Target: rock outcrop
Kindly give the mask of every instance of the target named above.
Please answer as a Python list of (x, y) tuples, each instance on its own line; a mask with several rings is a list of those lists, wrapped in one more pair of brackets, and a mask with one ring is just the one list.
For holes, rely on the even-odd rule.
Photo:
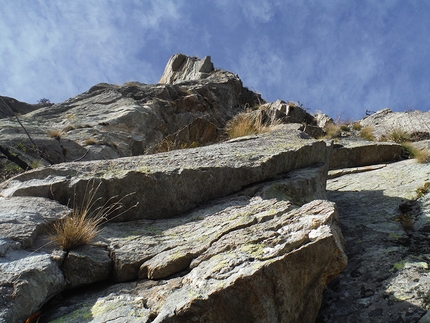
[[(140, 155), (154, 150), (165, 142), (176, 147), (185, 147), (206, 145), (225, 139), (224, 129), (226, 122), (246, 106), (252, 106), (264, 101), (258, 95), (245, 88), (237, 75), (226, 71), (217, 70), (210, 73), (210, 77), (196, 81), (189, 81), (178, 84), (162, 84), (150, 85), (137, 82), (130, 82), (121, 86), (102, 83), (94, 86), (86, 92), (59, 104), (40, 107), (36, 110), (20, 116), (20, 120), (34, 141), (30, 141), (25, 131), (14, 118), (0, 119), (0, 143), (15, 153), (20, 153), (26, 159), (32, 161), (40, 160), (39, 149), (49, 163), (68, 162), (78, 160), (111, 159), (120, 157)], [(176, 61), (172, 58), (165, 69), (175, 68)], [(192, 66), (186, 66), (185, 72), (192, 73)], [(209, 57), (201, 61), (211, 63)]]
[(359, 123), (363, 126), (369, 126), (373, 128), (374, 135), (377, 139), (395, 132), (404, 132), (412, 136), (411, 140), (415, 141), (427, 139), (430, 139), (430, 111), (424, 112), (416, 110), (415, 111), (411, 110), (410, 111), (393, 113), (389, 108), (386, 108), (368, 116), (362, 119)]
[(210, 76), (210, 73), (215, 71), (213, 64), (211, 61), (211, 57), (207, 56), (202, 59), (198, 59), (197, 57), (189, 57), (185, 55), (181, 54), (174, 54), (169, 60), (166, 66), (163, 74), (159, 82), (163, 84), (175, 84), (180, 83), (186, 81), (195, 81), (207, 78)]
[[(48, 322), (60, 317), (63, 322), (79, 321), (103, 322), (125, 316), (143, 322), (187, 322), (194, 319), (212, 322), (236, 321), (241, 322), (264, 322), (281, 321), (310, 322), (316, 318), (325, 285), (343, 269), (346, 263), (343, 247), (343, 238), (338, 226), (336, 206), (326, 200), (325, 186), (331, 145), (314, 139), (299, 131), (281, 127), (275, 131), (257, 136), (246, 137), (211, 146), (147, 156), (57, 165), (25, 173), (2, 184), (2, 202), (30, 205), (31, 201), (47, 201), (42, 196), (49, 195), (65, 202), (92, 179), (106, 181), (99, 192), (103, 198), (136, 190), (133, 199), (124, 202), (131, 206), (137, 200), (139, 205), (114, 221), (106, 223), (96, 242), (65, 253), (55, 251), (56, 246), (48, 243), (46, 233), (36, 228), (45, 226), (67, 212), (66, 207), (52, 201), (47, 204), (47, 209), (58, 210), (56, 216), (44, 215), (37, 209), (34, 216), (29, 216), (33, 229), (20, 238), (22, 226), (13, 222), (22, 221), (20, 212), (14, 213), (15, 221), (10, 215), (3, 220), (10, 228), (7, 240), (10, 245), (0, 258), (0, 270), (11, 273), (11, 259), (16, 259), (17, 267), (1, 284), (6, 301), (0, 311), (0, 317), (6, 322), (20, 322), (60, 291), (105, 281), (124, 283), (67, 300), (67, 304), (55, 298), (44, 310), (44, 319)], [(14, 288), (25, 284), (19, 277), (30, 270), (22, 264), (35, 257), (49, 261), (42, 271), (55, 278), (33, 307), (22, 309), (14, 301), (45, 282), (29, 279), (25, 282), (26, 289)], [(27, 241), (13, 246), (14, 241)], [(15, 283), (8, 288), (11, 279)]]
[(342, 231), (345, 237), (346, 247), (349, 263), (346, 269), (330, 283), (325, 293), (318, 323), (357, 322), (357, 318), (364, 322), (428, 322), (419, 320), (426, 312), (429, 306), (428, 293), (430, 289), (428, 234), (428, 225), (429, 213), (428, 204), (429, 194), (425, 195), (417, 201), (417, 189), (422, 188), (425, 182), (429, 181), (430, 171), (430, 164), (420, 164), (412, 159), (373, 168), (365, 168), (360, 172), (348, 174), (330, 179), (327, 185), (328, 199), (338, 204)]
[(327, 163), (331, 149), (324, 141), (311, 139), (305, 134), (299, 131), (285, 131), (282, 126), (278, 130), (258, 136), (245, 137), (214, 145), (192, 149), (106, 161), (80, 162), (56, 165), (31, 171), (18, 176), (2, 184), (2, 196), (34, 196), (52, 198), (65, 204), (74, 197), (76, 190), (83, 191), (92, 180), (103, 182), (98, 191), (101, 197), (100, 204), (104, 204), (110, 197), (132, 194), (127, 202), (131, 205), (138, 203), (136, 207), (117, 219), (121, 221), (143, 219), (153, 219), (173, 217), (190, 210), (201, 203), (239, 191), (247, 185), (269, 179), (293, 169), (301, 168), (320, 163)]
[[(429, 198), (430, 166), (403, 159), (402, 148), (398, 144), (364, 141), (356, 138), (356, 130), (348, 132), (348, 137), (334, 141), (313, 139), (323, 135), (322, 124), (333, 122), (325, 115), (311, 116), (297, 104), (280, 100), (269, 104), (243, 86), (237, 74), (215, 70), (209, 56), (200, 60), (177, 54), (170, 59), (159, 84), (150, 85), (133, 82), (120, 86), (101, 83), (63, 103), (47, 106), (23, 104), (1, 98), (0, 113), (8, 111), (0, 121), (1, 145), (29, 161), (43, 157), (42, 163), (54, 163), (18, 175), (0, 184), (0, 323), (24, 322), (28, 317), (45, 322), (316, 322), (428, 322), (429, 290)], [(48, 228), (70, 216), (73, 206), (84, 205), (90, 194), (88, 189), (95, 193), (92, 208), (123, 204), (122, 210), (107, 215), (98, 236), (89, 243), (72, 248), (62, 248), (50, 240)], [(395, 125), (419, 139), (425, 139), (429, 132), (419, 121), (426, 120), (428, 114), (417, 112), (397, 114), (385, 109), (360, 121), (362, 126), (372, 125), (375, 136), (382, 136)], [(226, 140), (224, 130), (226, 122), (240, 111), (264, 126), (271, 125), (270, 132)], [(22, 108), (20, 119), (25, 130), (12, 117)], [(420, 141), (416, 147), (427, 148), (428, 142)], [(26, 131), (33, 137), (30, 144)]]

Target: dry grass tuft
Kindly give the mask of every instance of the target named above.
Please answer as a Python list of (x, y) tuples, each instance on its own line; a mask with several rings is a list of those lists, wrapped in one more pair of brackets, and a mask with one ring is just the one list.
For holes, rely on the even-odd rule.
[(359, 136), (364, 139), (370, 141), (374, 141), (375, 139), (375, 138), (373, 134), (373, 127), (370, 126), (366, 126), (361, 129)]
[(359, 123), (361, 122), (354, 122), (352, 126), (352, 129), (358, 131), (360, 131), (362, 128), (361, 124)]
[(228, 121), (226, 125), (225, 130), (227, 134), (231, 139), (245, 136), (254, 134), (258, 134), (267, 132), (272, 131), (275, 127), (281, 123), (281, 121), (277, 120), (270, 122), (263, 122), (263, 117), (261, 113), (255, 114), (257, 113), (241, 112)]
[(48, 131), (48, 135), (50, 138), (54, 138), (54, 139), (58, 140), (64, 135), (63, 131), (56, 129), (58, 130), (52, 130)]
[(430, 163), (430, 151), (427, 149), (420, 149), (414, 146), (412, 143), (408, 142), (404, 142), (403, 144), (402, 142), (403, 153), (406, 157), (410, 158), (414, 158), (420, 163)]
[(418, 198), (422, 197), (428, 193), (430, 192), (430, 182), (425, 182), (423, 186), (416, 189), (417, 197)]
[(97, 140), (96, 140), (93, 138), (87, 138), (84, 143), (86, 145), (94, 145), (98, 144)]
[(340, 126), (333, 123), (328, 123), (324, 128), (325, 134), (323, 138), (327, 139), (331, 139), (336, 138), (340, 136), (342, 130)]
[[(126, 195), (118, 201), (114, 202), (115, 197), (110, 198), (105, 204), (99, 207), (94, 207), (101, 198), (96, 198), (97, 192), (101, 184), (101, 182), (96, 186), (94, 186), (94, 181), (87, 183), (83, 199), (80, 205), (73, 205), (73, 209), (71, 213), (63, 218), (56, 221), (48, 227), (48, 232), (51, 240), (61, 246), (63, 250), (69, 251), (78, 247), (89, 243), (97, 236), (101, 229), (100, 227), (104, 222), (108, 221), (109, 216), (123, 207), (121, 201), (130, 194)], [(136, 206), (134, 205), (116, 216), (116, 217)], [(76, 192), (74, 201), (76, 201)]]
[(399, 128), (392, 130), (391, 132), (387, 134), (382, 136), (383, 141), (387, 140), (390, 141), (398, 143), (402, 143), (407, 142), (411, 140), (411, 135), (405, 131)]

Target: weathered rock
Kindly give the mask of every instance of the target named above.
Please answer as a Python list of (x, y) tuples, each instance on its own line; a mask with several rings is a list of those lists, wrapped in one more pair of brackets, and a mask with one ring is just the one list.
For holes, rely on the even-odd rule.
[(420, 231), (420, 217), (429, 218), (428, 209), (423, 205), (414, 206), (412, 202), (416, 197), (416, 189), (422, 186), (430, 177), (430, 164), (420, 164), (412, 159), (390, 164), (380, 169), (337, 177), (329, 180), (327, 186), (329, 199), (338, 205), (341, 226), (345, 239), (349, 263), (346, 269), (329, 284), (325, 293), (318, 322), (343, 323), (350, 322), (418, 322), (428, 309), (428, 293), (430, 289), (428, 233)]
[(56, 165), (31, 171), (17, 176), (1, 185), (3, 196), (36, 196), (53, 198), (65, 204), (71, 199), (77, 199), (78, 206), (89, 181), (102, 182), (97, 195), (101, 197), (100, 204), (104, 203), (111, 197), (135, 193), (127, 199), (128, 205), (139, 204), (115, 220), (157, 219), (176, 216), (193, 208), (206, 201), (236, 192), (247, 185), (269, 179), (293, 169), (305, 167), (319, 163), (326, 163), (331, 151), (331, 146), (327, 146), (326, 142), (309, 139), (307, 135), (297, 131), (286, 131), (282, 126), (275, 131), (252, 137), (244, 138), (197, 149), (182, 150), (166, 153), (105, 161), (81, 162)]
[(334, 144), (333, 152), (330, 158), (329, 169), (335, 169), (357, 167), (383, 163), (388, 162), (397, 161), (401, 159), (402, 151), (401, 145), (395, 143), (383, 142), (376, 142), (361, 140), (355, 140), (341, 139)]
[(206, 56), (202, 59), (198, 59), (197, 57), (189, 57), (185, 55), (181, 54), (174, 54), (169, 60), (166, 66), (163, 74), (159, 82), (165, 84), (175, 84), (180, 83), (184, 81), (194, 81), (207, 78), (210, 73), (214, 71), (214, 67), (210, 56)]
[[(35, 161), (41, 158), (37, 151), (38, 147), (48, 161), (52, 163), (69, 162), (77, 160), (109, 159), (126, 156), (141, 155), (167, 139), (189, 148), (190, 144), (206, 145), (220, 140), (225, 137), (223, 130), (227, 121), (246, 106), (253, 106), (262, 100), (259, 95), (244, 88), (238, 76), (230, 72), (217, 70), (210, 73), (210, 77), (181, 83), (177, 85), (167, 84), (148, 85), (137, 82), (130, 82), (121, 86), (102, 83), (81, 94), (62, 103), (43, 107), (20, 116), (20, 120), (36, 145), (29, 141), (27, 134), (14, 118), (0, 119), (0, 144), (27, 160)], [(205, 58), (198, 63), (184, 66), (183, 72), (188, 75), (193, 74), (198, 65), (203, 72), (208, 69), (209, 58)], [(195, 59), (185, 58), (191, 62)]]
[[(175, 246), (176, 241), (181, 241), (181, 236), (171, 243), (171, 247), (142, 265), (143, 272), (164, 276), (170, 273), (165, 268), (173, 268), (175, 263), (179, 265), (175, 270), (182, 270), (190, 266), (191, 272), (184, 271), (181, 277), (158, 281), (143, 280), (134, 285), (124, 284), (82, 297), (67, 300), (68, 308), (63, 307), (60, 313), (55, 307), (46, 316), (48, 321), (61, 317), (62, 322), (70, 322), (90, 317), (92, 322), (104, 322), (108, 319), (120, 318), (132, 322), (188, 322), (192, 321), (221, 322), (231, 321), (238, 322), (313, 322), (318, 311), (321, 293), (326, 283), (337, 274), (346, 264), (341, 233), (337, 225), (337, 213), (333, 203), (317, 200), (295, 209), (288, 201), (273, 199), (260, 201), (257, 195), (247, 201), (239, 196), (228, 205), (217, 204), (195, 211), (186, 218), (153, 221), (151, 228), (139, 225), (134, 227), (139, 230), (153, 231), (152, 240), (148, 238), (146, 243), (141, 241), (141, 249), (153, 248), (164, 241), (168, 247), (168, 237), (175, 237), (175, 233), (182, 232), (182, 239), (188, 240), (188, 245), (192, 246), (191, 235), (207, 246), (191, 257), (193, 251), (180, 246)], [(118, 233), (128, 231), (116, 226), (127, 224), (112, 224), (108, 229)], [(164, 227), (158, 226), (160, 222), (166, 223)], [(128, 238), (142, 235), (136, 233)], [(111, 236), (111, 232), (105, 232), (106, 236)], [(176, 220), (175, 226), (168, 226)], [(186, 266), (180, 266), (186, 261)]]
[[(66, 215), (71, 210), (66, 207), (54, 201), (45, 198), (35, 197), (0, 197), (0, 238), (5, 239), (9, 239), (19, 243), (19, 248), (25, 249), (31, 247), (36, 239), (46, 228), (49, 223)], [(0, 252), (0, 256), (4, 253)]]
[(0, 292), (1, 296), (0, 303), (0, 323), (9, 323), (22, 322), (33, 313), (40, 309), (40, 307), (52, 297), (63, 290), (65, 284), (65, 280), (61, 271), (56, 263), (46, 254), (35, 254), (23, 250), (11, 252), (4, 257), (0, 257)]
[(27, 113), (35, 110), (42, 107), (42, 105), (29, 104), (24, 102), (19, 101), (13, 98), (2, 96), (0, 96), (0, 119), (5, 118), (11, 117), (17, 114), (25, 114)]
[(334, 124), (334, 120), (332, 118), (325, 114), (321, 112), (314, 114), (315, 121), (317, 126), (323, 128), (329, 124)]
[(376, 138), (380, 138), (382, 136), (386, 136), (395, 131), (402, 131), (407, 133), (416, 137), (415, 140), (429, 139), (430, 133), (430, 111), (424, 112), (416, 110), (415, 111), (399, 112), (393, 113), (390, 109), (386, 108), (362, 119), (359, 123), (363, 126), (369, 126), (373, 127), (373, 132)]
[(97, 282), (108, 280), (112, 270), (112, 261), (109, 255), (109, 253), (105, 246), (89, 245), (85, 245), (69, 252), (68, 253), (61, 267), (67, 283), (66, 287), (70, 289), (84, 285), (91, 284)]
[(104, 241), (109, 241), (110, 254), (114, 262), (114, 280), (119, 281), (125, 281), (145, 278), (154, 279), (164, 278), (188, 268), (192, 260), (196, 258), (213, 243), (228, 232), (252, 225), (266, 218), (271, 218), (291, 209), (292, 204), (301, 205), (316, 199), (325, 199), (326, 165), (316, 166), (290, 172), (285, 178), (265, 184), (254, 185), (246, 190), (224, 199), (215, 201), (206, 206), (193, 211), (189, 215), (167, 220), (143, 220), (126, 223), (110, 224), (105, 227), (101, 235)]

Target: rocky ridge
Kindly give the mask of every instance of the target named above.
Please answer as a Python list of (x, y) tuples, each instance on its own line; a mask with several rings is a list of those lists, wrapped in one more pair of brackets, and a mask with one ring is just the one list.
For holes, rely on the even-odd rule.
[[(22, 322), (32, 314), (42, 322), (199, 322), (357, 322), (361, 320), (380, 322), (426, 322), (428, 279), (428, 208), (427, 195), (415, 202), (415, 192), (429, 177), (429, 166), (401, 160), (401, 145), (345, 138), (335, 142), (311, 138), (321, 135), (320, 123), (329, 121), (328, 117), (313, 118), (297, 105), (280, 101), (268, 103), (243, 87), (237, 75), (214, 69), (209, 56), (201, 60), (178, 54), (170, 58), (159, 85), (129, 84), (122, 86), (99, 84), (83, 94), (64, 103), (36, 110), (19, 117), (40, 133), (54, 125), (72, 126), (70, 110), (79, 121), (94, 123), (74, 138), (68, 136), (71, 144), (80, 146), (88, 128), (95, 133), (106, 126), (105, 136), (116, 136), (117, 145), (98, 145), (100, 150), (83, 148), (84, 158), (93, 161), (65, 162), (60, 157), (70, 156), (63, 137), (50, 139), (58, 148), (43, 146), (52, 158), (57, 150), (59, 164), (28, 171), (0, 184), (0, 322)], [(102, 231), (92, 243), (70, 250), (62, 250), (48, 241), (47, 226), (70, 213), (69, 201), (81, 202), (86, 187), (99, 184), (100, 205), (114, 196), (127, 196), (123, 201), (129, 211), (106, 222)], [(251, 110), (258, 104), (252, 113), (265, 120), (280, 120), (283, 124), (268, 133), (248, 136), (207, 146), (147, 155), (146, 147), (160, 139), (189, 144), (197, 138), (200, 146), (220, 140), (224, 123), (238, 111)], [(2, 139), (22, 130), (8, 118), (1, 120)], [(163, 119), (163, 128), (141, 128), (139, 122), (147, 126)], [(152, 136), (157, 140), (139, 140), (137, 151), (133, 139)], [(185, 113), (182, 102), (191, 99)], [(134, 113), (146, 111), (139, 120)]]

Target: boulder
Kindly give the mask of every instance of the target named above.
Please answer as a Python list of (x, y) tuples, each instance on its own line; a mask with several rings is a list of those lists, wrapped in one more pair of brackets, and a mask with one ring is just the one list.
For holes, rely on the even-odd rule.
[(358, 167), (396, 161), (400, 160), (402, 155), (402, 148), (399, 144), (387, 142), (377, 142), (355, 139), (339, 139), (334, 145), (333, 151), (330, 158), (329, 167), (331, 169), (336, 169)]
[(334, 120), (326, 114), (322, 113), (323, 112), (319, 112), (314, 115), (314, 116), (316, 124), (320, 127), (323, 128), (329, 124), (334, 124)]
[(312, 139), (300, 131), (289, 131), (280, 126), (276, 131), (252, 137), (244, 137), (205, 147), (143, 156), (105, 161), (79, 162), (55, 165), (27, 172), (1, 184), (1, 195), (6, 196), (35, 196), (53, 198), (64, 204), (74, 199), (78, 206), (89, 183), (101, 184), (97, 194), (100, 198), (100, 205), (106, 203), (111, 197), (132, 194), (127, 199), (128, 206), (137, 204), (126, 213), (116, 218), (116, 222), (143, 219), (154, 219), (174, 217), (195, 207), (204, 202), (239, 191), (246, 185), (266, 180), (295, 169), (305, 167), (319, 163), (327, 163), (332, 148), (326, 142)]
[(185, 55), (181, 54), (174, 54), (169, 60), (166, 66), (163, 74), (159, 82), (163, 84), (175, 84), (180, 83), (184, 81), (195, 81), (207, 78), (210, 73), (214, 71), (214, 67), (210, 56), (206, 56), (202, 59), (198, 59), (197, 57), (189, 57)]

